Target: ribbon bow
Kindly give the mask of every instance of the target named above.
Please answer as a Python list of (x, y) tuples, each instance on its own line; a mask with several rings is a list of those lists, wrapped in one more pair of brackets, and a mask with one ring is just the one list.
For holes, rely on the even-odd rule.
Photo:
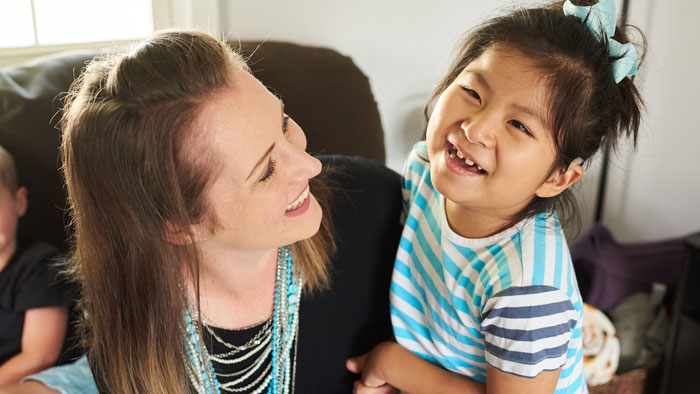
[(630, 43), (622, 44), (612, 38), (614, 34), (616, 26), (616, 9), (615, 0), (602, 0), (592, 6), (577, 6), (572, 4), (570, 0), (566, 0), (563, 6), (564, 14), (575, 16), (583, 21), (588, 29), (594, 33), (601, 41), (608, 38), (609, 52), (610, 56), (620, 57), (612, 63), (612, 69), (616, 84), (627, 76), (631, 76), (635, 74), (637, 70), (637, 53), (635, 47)]

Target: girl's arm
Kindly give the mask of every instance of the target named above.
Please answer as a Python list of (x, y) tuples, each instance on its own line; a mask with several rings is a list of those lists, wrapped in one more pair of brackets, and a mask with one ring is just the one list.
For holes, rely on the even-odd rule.
[(67, 328), (68, 318), (68, 307), (62, 306), (58, 307), (35, 308), (26, 310), (21, 341), (21, 349), (20, 353), (6, 361), (0, 368), (0, 386), (16, 383), (26, 376), (40, 371), (46, 368), (53, 366), (58, 359), (63, 346)]
[(466, 394), (476, 393), (503, 394), (553, 393), (557, 383), (560, 370), (542, 372), (534, 378), (524, 378), (502, 372), (494, 368), (487, 367), (487, 386), (468, 377), (451, 372), (437, 366), (419, 357), (395, 342), (383, 342), (378, 345), (369, 353), (348, 360), (347, 366), (350, 371), (363, 374), (360, 382), (355, 385), (354, 394), (368, 394), (379, 393), (378, 388), (387, 384), (409, 394), (449, 394), (453, 393)]
[(486, 394), (516, 393), (520, 394), (541, 393), (554, 393), (561, 369), (553, 371), (545, 371), (541, 372), (534, 378), (526, 378), (517, 376), (502, 372), (495, 368), (489, 366), (487, 369), (487, 387)]
[(348, 360), (347, 366), (350, 371), (362, 374), (361, 382), (355, 386), (354, 394), (376, 393), (376, 387), (380, 387), (386, 383), (406, 393), (413, 394), (443, 394), (454, 393), (467, 394), (486, 393), (485, 385), (465, 376), (450, 372), (431, 363), (419, 357), (395, 342), (388, 341), (379, 344), (369, 353)]

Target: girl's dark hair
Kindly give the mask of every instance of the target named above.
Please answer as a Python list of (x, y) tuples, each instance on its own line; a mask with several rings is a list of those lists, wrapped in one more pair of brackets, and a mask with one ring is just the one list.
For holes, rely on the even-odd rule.
[[(611, 63), (619, 58), (609, 55), (607, 38), (601, 40), (588, 29), (581, 19), (563, 14), (563, 0), (540, 8), (519, 9), (487, 21), (471, 32), (464, 41), (450, 70), (434, 91), (424, 110), (427, 121), (434, 102), (468, 65), (492, 46), (497, 45), (516, 51), (532, 60), (539, 71), (550, 92), (547, 120), (552, 131), (556, 150), (556, 157), (549, 173), (566, 170), (573, 159), (580, 157), (586, 161), (606, 144), (613, 150), (622, 136), (629, 137), (636, 146), (641, 115), (640, 110), (643, 104), (639, 93), (631, 78), (625, 78), (619, 83), (615, 83)], [(515, 222), (544, 211), (553, 212), (555, 208), (563, 218), (577, 222), (578, 216), (573, 195), (568, 188), (558, 196), (547, 198), (535, 197), (523, 210), (510, 219)], [(629, 42), (623, 26), (617, 26), (613, 39), (623, 44)], [(579, 0), (577, 5), (592, 5), (598, 1)], [(640, 31), (643, 47), (645, 43)]]

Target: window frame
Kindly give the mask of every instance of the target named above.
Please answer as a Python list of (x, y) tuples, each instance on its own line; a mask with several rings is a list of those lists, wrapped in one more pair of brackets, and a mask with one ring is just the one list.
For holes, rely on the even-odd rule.
[[(219, 27), (219, 0), (151, 0), (154, 31), (170, 27), (193, 28), (199, 28), (206, 27), (207, 31), (217, 34)], [(112, 41), (93, 42), (53, 45), (37, 45), (22, 47), (0, 48), (0, 67), (26, 62), (36, 57), (44, 56), (59, 52), (77, 50), (96, 50), (108, 48), (116, 48), (128, 45), (139, 40), (114, 40)]]

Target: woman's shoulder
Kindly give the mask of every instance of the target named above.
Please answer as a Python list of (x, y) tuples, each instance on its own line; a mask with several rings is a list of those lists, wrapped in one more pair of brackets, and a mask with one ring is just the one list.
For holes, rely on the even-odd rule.
[(318, 156), (326, 169), (324, 181), (332, 191), (331, 209), (334, 223), (339, 224), (346, 221), (356, 223), (365, 221), (367, 225), (388, 221), (394, 221), (399, 222), (402, 206), (401, 181), (400, 175), (377, 161), (360, 157), (338, 156)]
[(395, 172), (376, 161), (358, 157), (336, 156), (319, 157), (328, 170), (324, 181), (332, 190), (330, 205), (337, 251), (332, 258), (330, 290), (317, 296), (304, 298), (299, 323), (299, 342), (296, 392), (349, 392), (356, 377), (345, 369), (345, 360), (349, 357), (367, 353), (376, 344), (392, 337), (388, 297), (392, 268), (401, 231), (400, 217), (402, 210), (401, 177)]
[(400, 175), (383, 164), (375, 160), (357, 156), (329, 155), (316, 156), (323, 163), (327, 176), (332, 184), (339, 183), (345, 187), (359, 186), (359, 187), (383, 190), (396, 185), (400, 186)]

